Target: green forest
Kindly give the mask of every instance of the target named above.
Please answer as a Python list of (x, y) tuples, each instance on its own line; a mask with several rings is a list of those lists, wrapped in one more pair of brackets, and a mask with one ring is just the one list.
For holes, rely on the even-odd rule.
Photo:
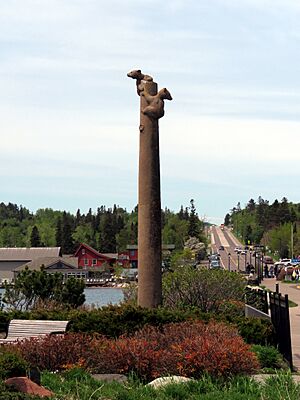
[(244, 244), (264, 245), (271, 253), (279, 258), (285, 258), (300, 255), (300, 204), (294, 204), (284, 197), (281, 201), (276, 200), (271, 204), (266, 200), (259, 196), (257, 203), (251, 198), (243, 210), (239, 202), (225, 217), (224, 224), (233, 228), (235, 234), (242, 240)]
[[(138, 220), (138, 209), (137, 205), (130, 213), (120, 206), (115, 205), (110, 209), (102, 205), (94, 211), (90, 208), (85, 214), (78, 209), (75, 215), (66, 211), (59, 211), (49, 208), (39, 209), (34, 213), (22, 206), (10, 203), (6, 204), (0, 202), (0, 247), (42, 247), (61, 246), (63, 254), (73, 254), (79, 243), (85, 243), (104, 253), (112, 253), (125, 250), (128, 244), (137, 244)], [(174, 212), (166, 208), (162, 211), (162, 243), (167, 244), (175, 244), (177, 250), (182, 249), (185, 241), (189, 236), (197, 237), (204, 241), (203, 231), (204, 227), (203, 223), (198, 217), (194, 201), (192, 199), (188, 207), (181, 206), (179, 212)]]

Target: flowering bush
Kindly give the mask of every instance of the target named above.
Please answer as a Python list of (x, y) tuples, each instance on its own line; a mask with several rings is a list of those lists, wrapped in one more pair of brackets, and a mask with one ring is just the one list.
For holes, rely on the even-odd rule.
[(250, 351), (250, 346), (245, 344), (235, 329), (222, 323), (213, 322), (205, 323), (199, 321), (168, 324), (161, 327), (146, 326), (132, 336), (123, 336), (117, 339), (109, 339), (103, 336), (94, 337), (80, 334), (68, 334), (61, 336), (48, 336), (47, 338), (27, 340), (16, 345), (27, 362), (42, 369), (53, 370), (68, 368), (79, 365), (95, 373), (124, 373), (135, 372), (137, 376), (146, 381), (164, 375), (179, 375), (198, 378), (205, 372), (215, 376), (225, 376), (233, 374), (246, 374), (254, 372), (259, 366), (256, 355)]

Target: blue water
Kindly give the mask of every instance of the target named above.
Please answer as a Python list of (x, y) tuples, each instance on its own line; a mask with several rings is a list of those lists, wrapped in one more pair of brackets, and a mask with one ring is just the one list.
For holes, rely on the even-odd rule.
[[(86, 301), (85, 304), (88, 305), (95, 305), (96, 307), (100, 307), (109, 304), (116, 304), (120, 303), (123, 299), (124, 298), (122, 289), (118, 288), (86, 288), (84, 292), (86, 297)], [(0, 289), (0, 294), (4, 294), (4, 289)]]
[(89, 305), (93, 304), (98, 307), (103, 306), (109, 304), (116, 304), (120, 303), (123, 299), (124, 297), (122, 289), (118, 288), (86, 288), (85, 291), (86, 300), (85, 304)]

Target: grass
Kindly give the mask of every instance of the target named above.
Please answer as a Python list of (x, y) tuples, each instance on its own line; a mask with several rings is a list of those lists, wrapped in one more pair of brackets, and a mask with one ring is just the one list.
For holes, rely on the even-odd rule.
[(288, 300), (289, 306), (290, 308), (295, 307), (299, 306), (298, 305), (298, 304), (291, 300)]
[(90, 375), (81, 370), (72, 370), (64, 374), (43, 373), (42, 378), (42, 384), (51, 390), (56, 394), (55, 400), (149, 400), (257, 400), (299, 400), (300, 396), (300, 384), (294, 384), (291, 373), (279, 373), (273, 377), (268, 379), (265, 384), (261, 384), (247, 377), (239, 377), (230, 379), (226, 381), (218, 380), (214, 380), (208, 376), (205, 376), (201, 379), (182, 384), (172, 384), (160, 389), (155, 389), (145, 385), (131, 377), (126, 384), (123, 384), (115, 382), (107, 383), (94, 380)]

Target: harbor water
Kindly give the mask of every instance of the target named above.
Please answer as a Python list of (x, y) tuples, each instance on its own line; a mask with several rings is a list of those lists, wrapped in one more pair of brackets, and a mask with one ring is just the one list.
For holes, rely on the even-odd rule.
[[(86, 297), (85, 305), (94, 305), (98, 307), (104, 306), (110, 304), (117, 304), (122, 301), (124, 297), (123, 292), (121, 288), (98, 287), (92, 287), (90, 288), (86, 288), (84, 292)], [(0, 292), (1, 296), (5, 291), (1, 287)]]

